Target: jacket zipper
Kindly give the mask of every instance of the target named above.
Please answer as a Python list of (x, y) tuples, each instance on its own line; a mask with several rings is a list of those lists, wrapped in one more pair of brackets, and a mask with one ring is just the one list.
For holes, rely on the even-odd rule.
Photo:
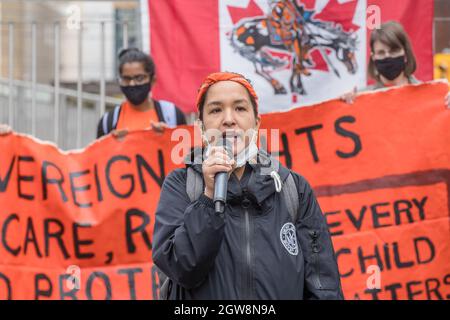
[(319, 236), (318, 232), (314, 230), (314, 231), (310, 232), (310, 235), (312, 239), (312, 243), (311, 243), (313, 259), (314, 276), (316, 284), (318, 289), (322, 289), (322, 285), (320, 279), (320, 269), (318, 253), (319, 253), (319, 246), (317, 240)]
[(251, 298), (252, 286), (252, 282), (251, 261), (251, 256), (250, 235), (250, 221), (249, 214), (247, 209), (245, 209), (245, 224), (246, 242), (245, 246), (247, 274), (247, 284), (246, 286), (248, 290), (244, 290), (246, 291), (246, 295), (244, 296), (247, 300)]

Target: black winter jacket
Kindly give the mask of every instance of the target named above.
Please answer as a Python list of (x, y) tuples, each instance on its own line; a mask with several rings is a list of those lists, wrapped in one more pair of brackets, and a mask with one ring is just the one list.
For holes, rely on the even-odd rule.
[[(273, 178), (267, 174), (260, 174), (263, 167), (259, 160), (257, 164), (247, 164), (246, 172), (240, 182), (233, 173), (228, 184), (227, 204), (223, 216), (217, 215), (214, 210), (213, 201), (203, 194), (192, 204), (186, 192), (186, 168), (175, 170), (168, 175), (163, 185), (156, 214), (153, 241), (153, 261), (172, 281), (169, 299), (343, 299), (337, 264), (332, 243), (324, 217), (308, 182), (300, 175), (292, 172), (298, 191), (300, 204), (297, 221), (292, 224), (292, 219), (280, 194), (276, 192)], [(280, 165), (278, 171), (283, 182), (291, 171)], [(193, 168), (201, 175), (202, 169), (200, 164), (194, 164)], [(289, 230), (296, 230), (291, 233), (297, 235), (286, 241)]]

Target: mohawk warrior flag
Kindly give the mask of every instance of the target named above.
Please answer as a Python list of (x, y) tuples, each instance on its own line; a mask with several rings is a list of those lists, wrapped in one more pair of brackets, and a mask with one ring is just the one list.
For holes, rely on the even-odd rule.
[(413, 1), (409, 0), (221, 0), (142, 0), (144, 49), (150, 52), (155, 59), (157, 70), (157, 83), (153, 91), (154, 97), (172, 100), (186, 112), (196, 111), (194, 103), (197, 90), (203, 78), (211, 72), (230, 71), (241, 73), (251, 80), (261, 100), (260, 109), (262, 113), (287, 109), (297, 106), (308, 105), (336, 97), (357, 87), (361, 88), (367, 85), (367, 64), (369, 56), (368, 40), (371, 32), (381, 21), (396, 20), (403, 24), (412, 41), (419, 67), (415, 75), (421, 80), (432, 80), (432, 26), (433, 0)]
[(250, 1), (247, 7), (238, 7), (242, 1), (226, 0), (219, 2), (220, 22), (221, 70), (237, 70), (250, 78), (255, 86), (261, 101), (261, 112), (267, 112), (277, 108), (289, 108), (294, 104), (310, 104), (315, 101), (333, 98), (342, 93), (343, 85), (348, 89), (365, 82), (365, 31), (364, 27), (365, 15), (365, 1), (355, 1), (348, 4), (342, 11), (342, 16), (337, 23), (331, 19), (330, 8), (337, 3), (336, 0), (329, 2), (327, 6), (316, 9), (294, 0), (280, 1)]

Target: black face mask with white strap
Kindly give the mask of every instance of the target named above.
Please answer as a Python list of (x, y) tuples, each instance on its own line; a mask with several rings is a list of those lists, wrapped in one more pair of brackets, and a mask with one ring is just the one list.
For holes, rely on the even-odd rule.
[(395, 58), (391, 57), (379, 60), (374, 60), (374, 63), (377, 70), (382, 76), (391, 81), (395, 79), (405, 70), (406, 64), (404, 55)]

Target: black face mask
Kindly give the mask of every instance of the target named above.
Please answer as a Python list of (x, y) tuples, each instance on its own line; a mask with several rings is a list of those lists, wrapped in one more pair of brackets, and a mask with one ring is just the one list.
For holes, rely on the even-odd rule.
[(141, 85), (129, 86), (120, 86), (121, 89), (123, 93), (126, 97), (129, 102), (134, 105), (139, 105), (143, 103), (147, 98), (150, 92), (151, 87), (151, 83), (149, 82)]
[(405, 60), (405, 56), (403, 55), (398, 57), (392, 58), (391, 57), (380, 60), (374, 60), (375, 67), (382, 76), (391, 81), (397, 78), (405, 69), (406, 65)]

